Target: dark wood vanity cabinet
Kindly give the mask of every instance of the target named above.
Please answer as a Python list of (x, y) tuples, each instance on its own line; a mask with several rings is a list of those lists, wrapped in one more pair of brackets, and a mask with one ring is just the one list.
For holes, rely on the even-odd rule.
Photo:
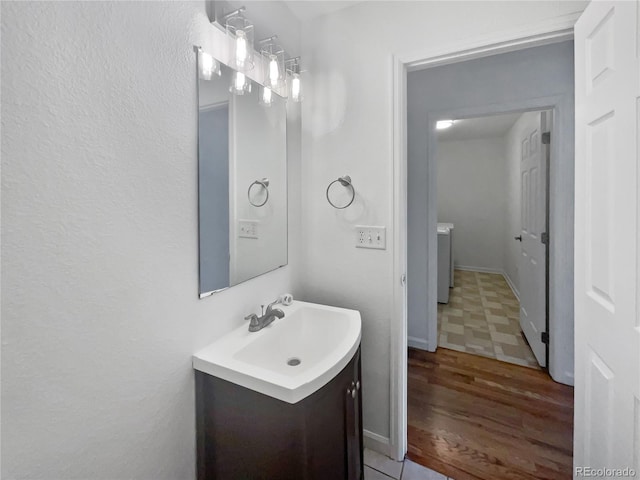
[(284, 402), (196, 370), (197, 471), (199, 480), (271, 479), (276, 480), (321, 480), (332, 479), (363, 480), (363, 450), (360, 348), (349, 363), (331, 382), (315, 393), (295, 404)]

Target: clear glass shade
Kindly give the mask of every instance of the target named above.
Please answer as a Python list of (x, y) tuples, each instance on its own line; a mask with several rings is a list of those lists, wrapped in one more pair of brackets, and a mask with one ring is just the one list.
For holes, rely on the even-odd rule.
[(263, 86), (261, 89), (260, 99), (259, 103), (264, 106), (268, 107), (272, 105), (274, 101), (274, 94), (271, 88), (267, 86)]
[(299, 73), (292, 73), (289, 82), (289, 97), (292, 101), (297, 102), (301, 102), (303, 97), (302, 96), (302, 85), (301, 78)]
[(303, 98), (302, 85), (302, 80), (300, 74), (300, 56), (286, 60), (288, 77), (287, 81), (288, 95), (288, 99), (294, 102), (301, 102)]
[(242, 72), (246, 72), (254, 68), (254, 27), (246, 18), (241, 15), (235, 15), (226, 20), (226, 29), (227, 35), (230, 39), (229, 64), (234, 69)]
[(251, 92), (251, 81), (243, 72), (235, 71), (232, 76), (231, 84), (229, 90), (232, 93), (236, 95), (243, 95), (247, 93)]
[(285, 85), (285, 80), (284, 50), (278, 45), (271, 43), (262, 47), (261, 54), (264, 60), (264, 73), (263, 84), (273, 89), (277, 89)]

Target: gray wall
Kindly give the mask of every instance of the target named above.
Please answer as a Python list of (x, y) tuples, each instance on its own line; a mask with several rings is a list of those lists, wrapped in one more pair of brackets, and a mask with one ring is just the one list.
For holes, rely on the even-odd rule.
[(199, 269), (200, 293), (229, 287), (229, 143), (229, 107), (228, 103), (218, 108), (199, 110), (199, 181), (199, 242), (200, 262)]
[(506, 159), (504, 149), (504, 140), (501, 136), (486, 138), (438, 142), (437, 163), (438, 222), (454, 223), (455, 232), (453, 239), (453, 256), (456, 267), (502, 272), (504, 267), (503, 255), (505, 244), (506, 200)]
[(551, 375), (558, 381), (573, 383), (573, 221), (574, 105), (573, 42), (564, 42), (408, 73), (408, 293), (409, 337), (436, 348), (436, 305), (435, 296), (436, 274), (436, 174), (434, 121), (439, 118), (473, 116), (485, 114), (555, 106), (555, 120), (552, 135), (557, 140), (552, 146), (550, 228), (551, 239), (550, 276), (552, 280), (550, 296), (551, 344)]

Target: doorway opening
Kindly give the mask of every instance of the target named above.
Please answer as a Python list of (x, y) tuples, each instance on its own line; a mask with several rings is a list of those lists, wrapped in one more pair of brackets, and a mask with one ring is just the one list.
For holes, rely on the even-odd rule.
[[(561, 42), (470, 59), (409, 71), (406, 78), (407, 184), (407, 291), (406, 370), (398, 373), (406, 375), (406, 410), (396, 418), (406, 424), (408, 458), (454, 478), (538, 478), (567, 478), (571, 476), (573, 423), (573, 312), (572, 308), (573, 282), (573, 95), (572, 42)], [(543, 251), (535, 253), (535, 262), (542, 279), (540, 288), (515, 287), (534, 294), (529, 296), (543, 301), (536, 303), (537, 332), (521, 338), (539, 339), (541, 351), (531, 341), (532, 355), (538, 365), (550, 366), (548, 373), (517, 361), (509, 363), (478, 355), (480, 351), (465, 352), (439, 348), (437, 287), (438, 277), (438, 256), (438, 223), (453, 223), (453, 241), (461, 235), (463, 221), (438, 217), (438, 136), (436, 128), (438, 121), (475, 118), (536, 111), (540, 120), (543, 110), (550, 124), (517, 139), (520, 159), (518, 177), (529, 190), (520, 196), (531, 199), (519, 232), (509, 232), (512, 241), (530, 257), (531, 250), (513, 238), (533, 232)], [(532, 134), (537, 145), (548, 130), (553, 141), (549, 147), (553, 162), (549, 167), (551, 182), (547, 186), (543, 148), (537, 150), (537, 172), (530, 165)], [(508, 309), (494, 301), (478, 299), (485, 315), (513, 317), (520, 306), (512, 303)], [(495, 336), (511, 347), (517, 333), (496, 328), (497, 320), (487, 336), (493, 341)], [(545, 213), (547, 204), (550, 212), (531, 229), (533, 213)], [(519, 357), (507, 347), (502, 349), (503, 360)], [(491, 279), (476, 275), (478, 291)], [(453, 333), (464, 331), (464, 324), (448, 328)], [(507, 315), (493, 315), (492, 308), (506, 310)], [(552, 280), (547, 298), (546, 271)], [(543, 242), (543, 233), (551, 233), (551, 243)], [(545, 185), (547, 194), (534, 195)], [(551, 329), (546, 326), (547, 315), (551, 320)], [(474, 187), (481, 179), (474, 175)], [(550, 339), (548, 356), (545, 340)], [(457, 187), (459, 193), (471, 190)], [(504, 227), (501, 238), (508, 238)], [(528, 307), (525, 317), (533, 315)]]
[(408, 459), (453, 478), (472, 478), (487, 479), (536, 476), (543, 470), (546, 478), (568, 478), (572, 477), (573, 388), (553, 382), (547, 373), (548, 349), (542, 334), (548, 331), (548, 251), (547, 247), (549, 191), (550, 133), (553, 123), (553, 109), (539, 109), (453, 119), (443, 123), (447, 128), (436, 128), (438, 268), (437, 272), (438, 350), (434, 353), (410, 347), (408, 356)]
[(438, 242), (437, 300), (438, 304), (438, 347), (478, 355), (532, 368), (546, 368), (548, 359), (547, 275), (548, 257), (548, 165), (550, 158), (549, 140), (552, 117), (552, 110), (535, 110), (437, 122), (436, 135)]

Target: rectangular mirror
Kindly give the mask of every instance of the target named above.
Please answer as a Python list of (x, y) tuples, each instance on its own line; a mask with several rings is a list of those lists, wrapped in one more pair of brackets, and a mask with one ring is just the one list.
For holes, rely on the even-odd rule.
[(221, 75), (201, 75), (201, 53), (198, 57), (198, 140), (199, 201), (199, 292), (201, 298), (275, 269), (287, 264), (287, 185), (286, 100), (272, 91), (272, 104), (266, 105), (261, 101), (261, 86), (251, 81), (251, 92), (246, 91), (241, 95), (230, 93), (231, 81), (235, 79), (233, 70), (221, 64)]

